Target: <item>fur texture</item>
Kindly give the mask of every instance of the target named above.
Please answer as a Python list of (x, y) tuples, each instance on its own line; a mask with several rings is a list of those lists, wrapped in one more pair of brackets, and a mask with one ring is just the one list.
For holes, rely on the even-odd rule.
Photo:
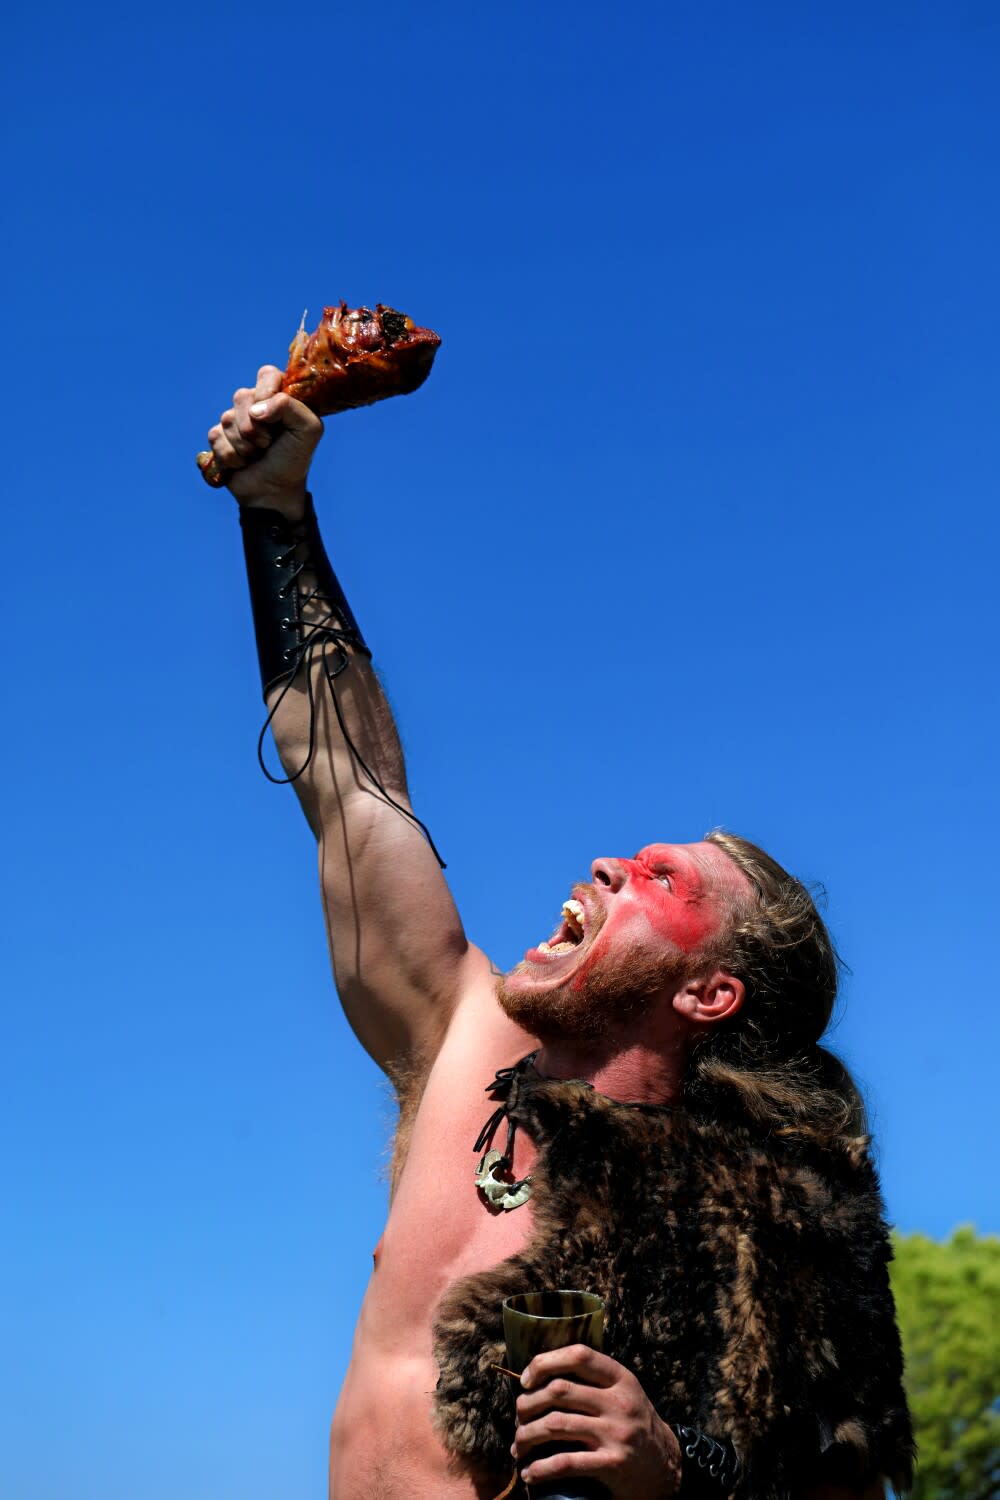
[(437, 1430), (460, 1466), (503, 1483), (509, 1472), (514, 1403), (509, 1381), (488, 1367), (504, 1358), (501, 1300), (516, 1292), (563, 1287), (599, 1292), (606, 1299), (605, 1350), (634, 1373), (660, 1415), (733, 1442), (744, 1466), (740, 1500), (773, 1500), (822, 1481), (859, 1485), (884, 1476), (900, 1492), (911, 1483), (913, 1438), (901, 1381), (902, 1359), (887, 1271), (891, 1254), (877, 1178), (864, 1138), (824, 1149), (795, 1136), (764, 1135), (745, 1119), (701, 1119), (684, 1110), (616, 1104), (583, 1083), (542, 1080), (528, 1061), (518, 1066), (508, 1099), (508, 1114), (536, 1141), (533, 1236), (524, 1251), (491, 1270), (457, 1282), (442, 1300), (434, 1328), (440, 1376), (435, 1399)]

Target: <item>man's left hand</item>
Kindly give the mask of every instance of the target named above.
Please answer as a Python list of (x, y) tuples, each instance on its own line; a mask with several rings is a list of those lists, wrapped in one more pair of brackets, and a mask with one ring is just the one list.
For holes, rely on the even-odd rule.
[[(618, 1362), (581, 1344), (536, 1355), (522, 1374), (523, 1393), (517, 1398), (517, 1428), (512, 1451), (525, 1482), (535, 1484), (571, 1476), (599, 1480), (616, 1500), (670, 1500), (680, 1488), (681, 1456), (675, 1433), (658, 1416), (635, 1377)], [(531, 1461), (531, 1450), (548, 1443), (578, 1444), (580, 1449)]]

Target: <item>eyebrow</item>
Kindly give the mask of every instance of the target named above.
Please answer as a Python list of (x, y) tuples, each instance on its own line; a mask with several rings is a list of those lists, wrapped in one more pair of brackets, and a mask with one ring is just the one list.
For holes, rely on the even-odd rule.
[[(707, 888), (706, 874), (694, 857), (681, 851), (675, 846), (645, 846), (649, 848), (672, 848), (678, 851), (658, 860), (671, 873), (681, 873), (693, 885), (697, 884), (699, 894), (704, 894)], [(634, 858), (639, 859), (644, 851), (640, 850)]]

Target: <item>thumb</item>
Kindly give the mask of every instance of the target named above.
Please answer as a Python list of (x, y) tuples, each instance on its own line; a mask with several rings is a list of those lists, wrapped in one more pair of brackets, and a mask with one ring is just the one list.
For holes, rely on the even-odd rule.
[(264, 400), (258, 401), (249, 408), (250, 414), (255, 420), (283, 426), (287, 430), (315, 443), (324, 431), (322, 422), (307, 406), (282, 391)]

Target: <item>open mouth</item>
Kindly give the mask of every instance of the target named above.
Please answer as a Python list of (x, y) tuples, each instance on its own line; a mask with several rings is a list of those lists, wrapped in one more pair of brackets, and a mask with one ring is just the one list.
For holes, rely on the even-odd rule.
[(583, 904), (574, 897), (563, 903), (560, 924), (549, 939), (538, 944), (534, 952), (544, 956), (559, 956), (571, 952), (584, 941), (587, 924), (587, 916)]

